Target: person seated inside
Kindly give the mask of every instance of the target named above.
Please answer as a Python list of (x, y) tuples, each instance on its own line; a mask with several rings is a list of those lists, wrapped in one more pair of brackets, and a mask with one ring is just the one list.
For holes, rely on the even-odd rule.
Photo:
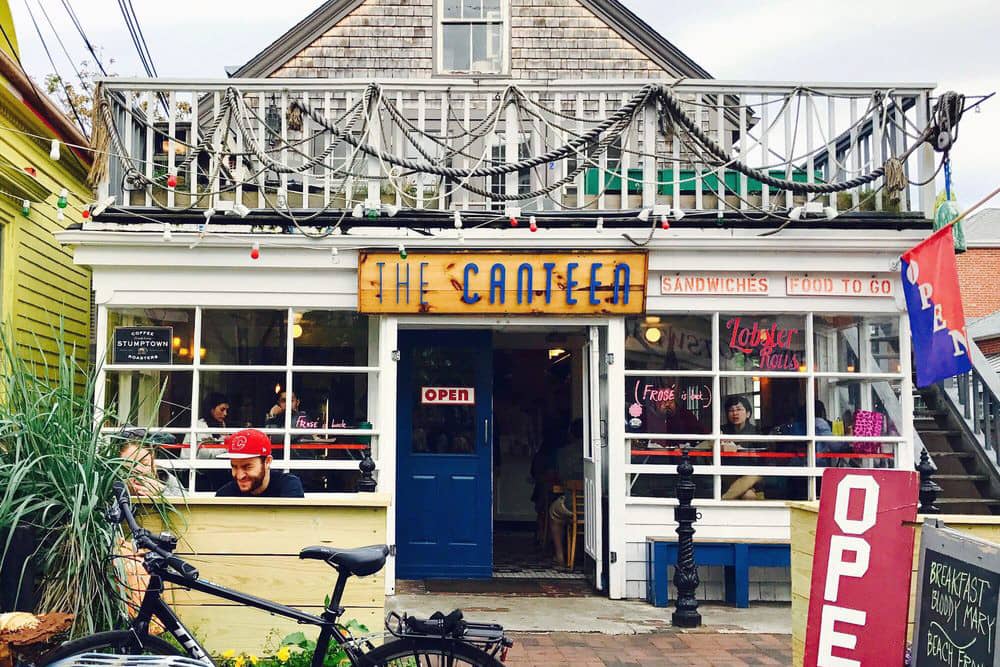
[[(276, 404), (271, 407), (266, 416), (265, 423), (265, 428), (284, 428), (285, 422), (285, 412), (287, 405), (287, 393), (281, 390)], [(298, 425), (302, 420), (307, 418), (306, 414), (300, 410), (300, 401), (297, 395), (291, 391), (291, 428), (304, 428)]]
[[(177, 479), (167, 471), (161, 471), (157, 469), (154, 450), (145, 443), (149, 441), (146, 429), (134, 428), (123, 428), (116, 437), (120, 440), (119, 457), (125, 461), (129, 472), (127, 484), (130, 494), (145, 497), (175, 497), (184, 495), (183, 488)], [(174, 437), (168, 434), (158, 434), (153, 438), (162, 444), (167, 440), (173, 443)]]
[[(750, 400), (745, 395), (735, 394), (727, 397), (724, 403), (726, 422), (721, 427), (721, 433), (728, 435), (759, 435), (759, 429), (756, 423), (751, 420), (752, 410)], [(756, 500), (758, 496), (755, 486), (763, 479), (758, 476), (743, 475), (739, 477), (731, 483), (723, 493), (722, 500), (740, 499), (745, 500)], [(734, 452), (739, 450), (739, 444), (731, 440), (722, 440), (720, 447), (723, 452)]]
[[(582, 481), (583, 475), (583, 453), (582, 449), (583, 421), (578, 418), (572, 422), (568, 438), (561, 428), (549, 433), (545, 438), (555, 450), (557, 476), (562, 485), (571, 480)], [(566, 524), (573, 518), (573, 512), (570, 506), (570, 493), (565, 490), (555, 497), (549, 505), (549, 528), (554, 548), (553, 563), (560, 568), (566, 566)]]
[(211, 429), (223, 429), (227, 427), (226, 421), (228, 417), (230, 408), (230, 402), (222, 393), (211, 392), (202, 404), (201, 414), (196, 425), (199, 446), (196, 457), (206, 459), (217, 458), (225, 451), (221, 448), (203, 447), (202, 443), (216, 443), (222, 440), (223, 435)]
[(292, 474), (272, 470), (272, 445), (268, 436), (261, 431), (254, 429), (244, 429), (228, 436), (225, 440), (226, 451), (220, 458), (230, 459), (232, 480), (221, 487), (216, 493), (216, 497), (266, 497), (301, 498), (305, 496), (300, 478)]

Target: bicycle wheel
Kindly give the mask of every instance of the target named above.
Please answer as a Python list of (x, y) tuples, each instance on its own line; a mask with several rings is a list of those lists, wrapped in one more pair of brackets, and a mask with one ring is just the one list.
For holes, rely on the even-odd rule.
[(471, 667), (503, 667), (503, 663), (477, 647), (457, 640), (437, 638), (402, 638), (387, 643), (371, 651), (363, 656), (374, 665), (389, 667), (448, 667), (465, 665)]
[(126, 630), (118, 630), (98, 633), (65, 643), (46, 654), (38, 663), (39, 667), (44, 667), (56, 661), (76, 655), (90, 652), (107, 653), (117, 655), (183, 655), (176, 647), (161, 638), (148, 635), (139, 641), (133, 632)]

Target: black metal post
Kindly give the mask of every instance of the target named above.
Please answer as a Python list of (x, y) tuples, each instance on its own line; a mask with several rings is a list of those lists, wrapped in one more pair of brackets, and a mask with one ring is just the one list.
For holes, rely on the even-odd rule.
[(357, 485), (358, 492), (375, 492), (377, 483), (372, 474), (376, 468), (375, 462), (371, 457), (371, 452), (370, 447), (365, 450), (364, 457), (359, 464), (359, 468), (362, 473)]
[(682, 461), (677, 468), (678, 481), (676, 492), (678, 503), (674, 511), (678, 537), (678, 556), (673, 580), (677, 590), (677, 598), (672, 616), (672, 624), (678, 627), (689, 628), (700, 627), (702, 618), (697, 610), (698, 604), (695, 596), (695, 592), (700, 582), (694, 557), (693, 536), (695, 532), (693, 525), (697, 518), (697, 510), (692, 504), (695, 491), (695, 484), (693, 480), (693, 467), (690, 461), (687, 447), (682, 447)]
[(935, 471), (935, 469), (931, 464), (927, 450), (923, 449), (921, 453), (919, 464), (917, 466), (920, 481), (919, 494), (919, 499), (920, 505), (918, 509), (918, 513), (925, 514), (935, 514), (941, 512), (934, 504), (942, 488), (935, 482), (931, 478)]

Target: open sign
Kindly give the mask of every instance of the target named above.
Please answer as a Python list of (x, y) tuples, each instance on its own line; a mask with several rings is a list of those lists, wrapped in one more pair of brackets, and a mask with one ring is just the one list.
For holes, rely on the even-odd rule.
[(847, 469), (826, 469), (823, 476), (821, 500), (817, 523), (804, 664), (820, 667), (853, 667), (902, 664), (906, 632), (914, 532), (903, 522), (915, 520), (918, 482), (917, 472), (897, 470), (867, 471)]
[(475, 402), (475, 395), (474, 388), (470, 387), (421, 387), (421, 404), (428, 404), (455, 405), (473, 405)]

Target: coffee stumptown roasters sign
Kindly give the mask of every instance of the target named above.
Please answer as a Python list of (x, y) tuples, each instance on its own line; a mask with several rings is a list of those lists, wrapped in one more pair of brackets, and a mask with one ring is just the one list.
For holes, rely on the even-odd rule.
[(647, 278), (647, 255), (643, 253), (569, 251), (544, 253), (488, 252), (436, 253), (411, 252), (405, 258), (395, 252), (362, 252), (359, 259), (359, 311), (365, 313), (494, 314), (635, 314), (644, 312)]

